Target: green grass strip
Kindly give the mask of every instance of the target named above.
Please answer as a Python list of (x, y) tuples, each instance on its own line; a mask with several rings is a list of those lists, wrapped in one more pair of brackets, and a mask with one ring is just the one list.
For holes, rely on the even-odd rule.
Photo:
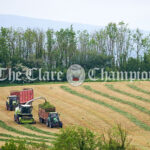
[[(6, 139), (2, 138), (0, 138), (0, 141), (7, 142), (11, 141), (12, 140), (16, 143), (21, 144), (19, 143), (25, 142), (25, 144), (29, 144), (30, 145), (39, 147), (42, 146), (42, 143), (31, 142), (24, 140), (26, 141), (22, 140), (17, 139), (19, 140), (9, 139), (4, 138)], [(51, 146), (47, 145), (45, 145), (49, 148), (51, 148)]]
[(61, 86), (62, 89), (72, 94), (80, 97), (90, 101), (106, 107), (114, 111), (119, 113), (125, 117), (138, 126), (143, 129), (147, 131), (150, 131), (150, 126), (149, 126), (143, 122), (139, 120), (134, 116), (133, 115), (118, 108), (109, 104), (98, 99), (95, 99), (86, 95), (85, 95), (73, 90), (70, 88), (66, 86)]
[(9, 131), (22, 135), (32, 137), (44, 139), (54, 139), (52, 137), (40, 136), (41, 135), (32, 134), (27, 132), (21, 131), (10, 126), (9, 126), (4, 122), (0, 120), (0, 127)]
[(0, 133), (0, 136), (3, 137), (15, 139), (26, 140), (31, 141), (44, 142), (50, 142), (47, 140), (41, 139), (27, 138), (23, 138), (18, 136), (14, 136), (9, 134)]
[(105, 97), (117, 102), (121, 102), (120, 103), (128, 105), (140, 111), (149, 115), (150, 115), (150, 110), (146, 109), (146, 108), (139, 105), (135, 103), (128, 101), (124, 100), (120, 98), (115, 97), (107, 94), (100, 91), (98, 91), (94, 89), (89, 86), (86, 85), (82, 87), (86, 88), (85, 89), (97, 94)]
[(138, 100), (150, 103), (150, 100), (142, 97), (140, 96), (135, 95), (128, 92), (123, 91), (116, 88), (112, 85), (110, 84), (105, 84), (105, 86), (111, 90), (119, 93), (130, 97), (138, 99)]
[[(22, 125), (26, 128), (32, 130), (39, 133), (46, 134), (44, 135), (56, 136), (59, 134), (55, 133), (54, 133), (42, 130), (32, 125), (28, 124), (24, 125)], [(53, 136), (53, 138), (54, 138), (54, 137)]]
[(140, 88), (134, 85), (128, 84), (127, 85), (127, 86), (139, 92), (143, 92), (142, 93), (150, 95), (150, 91), (147, 91)]

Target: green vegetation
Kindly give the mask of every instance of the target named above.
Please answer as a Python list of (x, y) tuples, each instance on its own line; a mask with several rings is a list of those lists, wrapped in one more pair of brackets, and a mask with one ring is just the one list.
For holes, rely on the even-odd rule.
[(32, 149), (37, 150), (46, 150), (50, 149), (51, 146), (49, 146), (44, 143), (40, 143), (28, 142), (26, 140), (22, 140), (18, 139), (20, 140), (8, 139), (4, 139), (0, 138), (0, 141), (4, 141), (6, 142), (4, 146), (1, 147), (2, 150), (34, 150)]
[(107, 103), (98, 99), (95, 99), (86, 95), (85, 95), (73, 90), (70, 88), (66, 86), (61, 86), (62, 89), (72, 94), (80, 97), (90, 101), (106, 107), (116, 112), (117, 112), (127, 118), (132, 122), (141, 128), (142, 128), (147, 131), (150, 131), (150, 126), (139, 120), (134, 116), (131, 114), (118, 108)]
[(95, 150), (97, 146), (95, 145), (97, 144), (96, 141), (96, 137), (89, 129), (85, 129), (81, 127), (67, 127), (66, 129), (62, 129), (60, 134), (58, 136), (55, 142), (54, 143), (54, 148), (52, 149), (57, 150)]
[(143, 97), (132, 94), (133, 93), (126, 92), (122, 90), (115, 88), (113, 85), (109, 84), (105, 84), (105, 86), (111, 90), (122, 94), (130, 97), (138, 99), (138, 100), (150, 103), (150, 100)]
[(14, 136), (9, 134), (0, 133), (0, 137), (5, 137), (9, 138), (14, 139), (26, 140), (31, 141), (44, 142), (48, 142), (50, 141), (42, 139), (30, 138), (23, 138), (18, 136)]
[(29, 129), (37, 132), (40, 133), (47, 135), (54, 136), (54, 137), (50, 137), (52, 138), (56, 138), (55, 137), (56, 136), (59, 134), (55, 133), (54, 133), (42, 130), (32, 125), (28, 124), (27, 124), (23, 126)]
[[(44, 71), (52, 70), (55, 71), (61, 71), (65, 73), (62, 76), (62, 81), (66, 81), (66, 71), (68, 67), (72, 64), (79, 64), (87, 70), (97, 67), (98, 68), (104, 68), (108, 71), (120, 71), (120, 70), (129, 72), (132, 71), (139, 71), (139, 67), (141, 72), (150, 70), (150, 55), (149, 51), (150, 47), (150, 35), (146, 34), (138, 29), (136, 30), (130, 30), (127, 24), (123, 22), (117, 23), (110, 23), (105, 27), (93, 33), (89, 33), (85, 30), (83, 31), (75, 32), (72, 26), (66, 29), (60, 29), (59, 31), (55, 31), (52, 29), (48, 29), (47, 31), (43, 31), (39, 29), (30, 29), (32, 28), (22, 29), (8, 28), (0, 27), (0, 67), (5, 68), (12, 68), (12, 71), (19, 71), (23, 72), (24, 69), (31, 68), (42, 68), (41, 74), (44, 75)], [(31, 81), (25, 80), (23, 74), (19, 77), (24, 81), (15, 81), (15, 83), (27, 83)], [(7, 77), (7, 71), (4, 70), (3, 77)], [(38, 76), (38, 71), (34, 71), (34, 76)], [(133, 53), (135, 53), (137, 57), (133, 57)], [(6, 83), (12, 83), (7, 79)], [(49, 79), (48, 81), (53, 81), (53, 79)], [(34, 82), (40, 82), (38, 80)], [(121, 46), (122, 50), (120, 51)]]
[(143, 92), (142, 93), (150, 95), (150, 91), (147, 91), (140, 88), (136, 86), (131, 84), (127, 84), (127, 86), (139, 92)]
[(53, 105), (46, 101), (47, 102), (42, 103), (44, 104), (39, 104), (39, 107), (43, 109), (47, 112), (49, 112), (51, 110), (55, 110), (55, 107)]
[[(52, 146), (46, 145), (44, 141), (40, 141), (40, 143), (31, 142), (29, 138), (28, 141), (27, 141), (22, 138), (14, 139), (6, 139), (0, 138), (0, 141), (5, 141), (6, 143), (0, 148), (3, 150), (52, 150), (132, 150), (136, 150), (135, 147), (131, 146), (131, 143), (128, 137), (128, 133), (127, 133), (126, 129), (122, 128), (121, 125), (118, 125), (107, 131), (107, 132), (100, 135), (95, 133), (88, 129), (83, 127), (75, 126), (70, 126), (66, 128), (61, 130), (57, 137)], [(16, 137), (5, 134), (1, 134), (3, 137), (16, 138)]]
[(50, 139), (50, 137), (42, 136), (34, 134), (29, 133), (22, 131), (19, 130), (7, 125), (7, 124), (0, 120), (0, 127), (9, 131), (22, 135), (32, 137), (44, 139)]
[(150, 115), (150, 111), (144, 107), (141, 106), (135, 103), (121, 99), (110, 95), (96, 90), (92, 88), (89, 86), (86, 85), (82, 87), (86, 88), (85, 89), (100, 95), (115, 101), (118, 102), (129, 105), (130, 106), (140, 111)]
[(121, 125), (118, 125), (118, 126), (111, 129), (106, 132), (106, 134), (98, 135), (94, 133), (88, 129), (87, 128), (71, 126), (66, 128), (67, 129), (62, 129), (59, 135), (54, 143), (52, 150), (128, 150), (131, 148), (130, 144), (130, 140), (128, 139), (128, 135), (126, 130), (121, 127)]

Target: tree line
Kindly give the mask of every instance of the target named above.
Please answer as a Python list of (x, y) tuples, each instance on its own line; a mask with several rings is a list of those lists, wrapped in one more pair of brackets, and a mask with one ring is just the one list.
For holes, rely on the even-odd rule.
[(109, 23), (106, 27), (102, 28), (98, 31), (91, 33), (85, 30), (75, 32), (72, 27), (65, 29), (61, 29), (58, 31), (54, 31), (53, 29), (49, 29), (46, 31), (39, 29), (33, 29), (29, 28), (25, 29), (19, 28), (16, 29), (12, 28), (7, 28), (1, 27), (0, 32), (0, 67), (7, 68), (15, 68), (20, 65), (30, 68), (36, 67), (37, 68), (41, 68), (44, 70), (66, 70), (72, 64), (79, 64), (85, 69), (90, 69), (95, 67), (102, 68), (102, 67), (109, 71), (113, 70), (124, 71), (150, 71), (150, 34), (143, 32), (138, 29), (132, 30), (123, 22), (119, 22), (118, 24), (114, 23)]

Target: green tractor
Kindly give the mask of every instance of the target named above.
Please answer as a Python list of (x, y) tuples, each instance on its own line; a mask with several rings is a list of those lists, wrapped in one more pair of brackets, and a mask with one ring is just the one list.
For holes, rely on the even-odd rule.
[(18, 105), (18, 97), (16, 95), (12, 95), (12, 96), (7, 97), (6, 105), (6, 109), (11, 111), (15, 110), (15, 109)]
[(47, 127), (54, 128), (54, 127), (58, 127), (62, 128), (63, 126), (63, 125), (59, 118), (59, 114), (56, 112), (50, 112), (46, 122)]
[(33, 109), (32, 105), (18, 105), (20, 106), (16, 107), (14, 117), (14, 121), (18, 123), (19, 124), (35, 124), (36, 123), (33, 117), (32, 112), (32, 107)]

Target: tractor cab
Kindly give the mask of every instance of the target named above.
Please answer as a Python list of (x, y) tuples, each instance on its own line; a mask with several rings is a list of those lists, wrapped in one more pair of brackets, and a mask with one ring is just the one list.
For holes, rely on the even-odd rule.
[(18, 108), (19, 113), (22, 114), (31, 114), (32, 112), (33, 106), (31, 105), (20, 105)]
[(50, 112), (48, 118), (47, 122), (47, 126), (52, 127), (50, 128), (57, 127), (61, 127), (62, 129), (62, 123), (59, 118), (59, 114), (56, 112)]
[(15, 110), (15, 109), (18, 104), (18, 97), (15, 95), (14, 95), (7, 97), (8, 100), (6, 102), (6, 106), (7, 110), (12, 110), (10, 111), (14, 110)]
[(49, 114), (49, 118), (56, 123), (59, 122), (59, 116), (57, 112), (50, 112)]

